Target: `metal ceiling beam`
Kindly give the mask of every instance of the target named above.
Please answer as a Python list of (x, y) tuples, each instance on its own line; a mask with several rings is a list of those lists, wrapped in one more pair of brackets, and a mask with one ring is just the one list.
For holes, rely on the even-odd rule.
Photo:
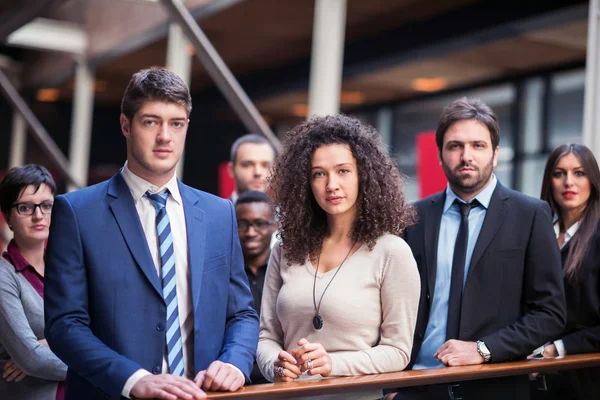
[(248, 96), (198, 25), (183, 3), (179, 0), (160, 0), (163, 5), (168, 12), (172, 21), (178, 23), (190, 42), (196, 50), (196, 55), (221, 92), (235, 112), (249, 131), (262, 134), (281, 152), (281, 143), (264, 120)]
[(84, 28), (76, 24), (44, 18), (37, 18), (21, 27), (12, 33), (7, 37), (6, 43), (12, 46), (43, 50), (64, 52), (83, 55), (86, 53), (88, 42), (88, 37)]
[[(169, 31), (169, 20), (140, 35), (124, 40), (122, 43), (101, 54), (91, 55), (88, 61), (91, 66), (96, 68), (99, 66), (151, 44), (162, 38), (166, 37)], [(238, 4), (246, 0), (214, 0), (214, 1), (190, 11), (193, 18), (197, 21), (202, 20), (219, 13), (230, 7)], [(158, 3), (160, 0), (156, 0)]]
[(599, 45), (600, 47), (600, 0), (590, 0), (589, 10), (588, 33), (586, 73), (586, 78), (584, 98), (584, 130), (583, 134), (584, 144), (588, 146), (597, 157), (600, 157), (600, 139), (598, 133), (600, 126), (600, 52)]
[[(45, 54), (37, 58), (35, 64), (26, 70), (23, 79), (23, 86), (29, 88), (37, 88), (47, 86), (55, 86), (61, 84), (73, 76), (75, 67), (73, 60), (58, 54)], [(139, 34), (125, 38), (116, 45), (102, 51), (94, 52), (91, 44), (87, 56), (87, 61), (90, 68), (96, 69), (109, 62), (153, 43), (165, 37), (168, 33), (170, 23), (168, 19)], [(213, 0), (190, 11), (195, 20), (199, 21), (208, 18), (242, 2), (246, 0)], [(149, 4), (153, 7), (160, 7), (159, 4)], [(90, 41), (94, 40), (93, 34), (90, 34)]]
[(45, 151), (51, 162), (58, 168), (61, 175), (70, 183), (78, 187), (82, 187), (81, 183), (76, 180), (70, 172), (69, 163), (67, 159), (63, 154), (51, 137), (25, 102), (4, 72), (0, 68), (0, 89), (14, 109), (21, 113), (31, 129), (34, 139)]

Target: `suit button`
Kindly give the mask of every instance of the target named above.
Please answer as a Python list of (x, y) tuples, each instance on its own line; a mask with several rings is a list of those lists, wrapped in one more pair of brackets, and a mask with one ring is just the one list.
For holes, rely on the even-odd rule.
[(161, 370), (161, 367), (160, 366), (156, 366), (152, 369), (152, 373), (155, 374), (160, 374)]
[(163, 331), (164, 329), (164, 324), (162, 323), (158, 323), (156, 326), (157, 331)]
[(421, 333), (419, 333), (417, 334), (418, 338), (422, 340), (423, 338), (423, 334)]
[(430, 295), (429, 292), (426, 296), (427, 300), (430, 300)]

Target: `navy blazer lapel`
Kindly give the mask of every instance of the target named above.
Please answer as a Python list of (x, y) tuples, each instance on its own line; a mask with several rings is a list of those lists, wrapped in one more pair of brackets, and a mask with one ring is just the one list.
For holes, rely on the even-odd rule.
[(162, 289), (160, 280), (153, 260), (150, 252), (142, 226), (129, 189), (119, 172), (110, 180), (108, 188), (108, 196), (113, 198), (109, 200), (111, 209), (129, 249), (137, 263), (152, 285), (162, 299)]
[(505, 218), (510, 206), (507, 200), (509, 197), (507, 190), (497, 181), (497, 185), (491, 198), (488, 210), (487, 210), (481, 230), (474, 248), (470, 264), (469, 271), (467, 276), (471, 274), (472, 270), (476, 267), (479, 260), (497, 232)]
[(186, 224), (187, 236), (188, 260), (188, 267), (190, 271), (191, 280), (190, 284), (192, 295), (192, 301), (193, 311), (198, 305), (200, 297), (200, 290), (202, 282), (204, 264), (206, 229), (204, 219), (204, 211), (198, 207), (199, 198), (190, 188), (178, 181), (180, 191), (183, 203)]
[(434, 291), (436, 277), (437, 263), (437, 252), (440, 227), (444, 204), (446, 196), (445, 191), (431, 199), (431, 203), (429, 209), (424, 212), (422, 217), (425, 218), (424, 246), (425, 250), (425, 263), (427, 267), (427, 276), (429, 293), (432, 295)]

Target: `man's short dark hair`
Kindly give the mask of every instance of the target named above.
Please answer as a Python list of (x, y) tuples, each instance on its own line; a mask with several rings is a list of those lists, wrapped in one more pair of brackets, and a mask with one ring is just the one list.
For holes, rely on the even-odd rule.
[(53, 195), (56, 193), (56, 185), (52, 176), (46, 168), (40, 165), (34, 164), (29, 164), (9, 169), (2, 181), (0, 183), (0, 209), (5, 216), (8, 216), (11, 208), (19, 198), (26, 187), (32, 185), (37, 191), (42, 184), (44, 184), (49, 187)]
[(265, 192), (249, 190), (241, 194), (237, 200), (235, 204), (236, 206), (241, 204), (250, 203), (255, 203), (259, 202), (266, 203), (273, 208), (273, 202)]
[(145, 101), (159, 101), (178, 104), (185, 108), (189, 117), (192, 107), (191, 96), (188, 87), (185, 83), (179, 76), (165, 68), (153, 67), (148, 69), (144, 69), (139, 71), (133, 75), (125, 91), (121, 105), (121, 111), (130, 121)]
[(445, 107), (442, 112), (439, 120), (436, 132), (436, 142), (439, 153), (443, 149), (444, 135), (451, 125), (459, 121), (466, 120), (476, 120), (485, 125), (489, 131), (493, 150), (495, 150), (499, 143), (500, 139), (500, 130), (497, 117), (492, 109), (479, 99), (471, 99), (464, 97), (454, 101)]
[(261, 144), (265, 144), (269, 145), (272, 149), (275, 157), (277, 154), (277, 150), (273, 145), (268, 139), (261, 135), (252, 133), (253, 134), (247, 134), (240, 137), (232, 144), (230, 152), (230, 161), (234, 164), (236, 163), (238, 151), (240, 146), (247, 143)]

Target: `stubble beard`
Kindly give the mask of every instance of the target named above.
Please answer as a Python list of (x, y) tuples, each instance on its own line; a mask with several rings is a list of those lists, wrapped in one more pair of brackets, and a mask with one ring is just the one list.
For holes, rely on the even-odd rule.
[[(481, 169), (475, 166), (464, 163), (462, 163), (453, 170), (442, 160), (442, 166), (447, 179), (451, 187), (455, 188), (463, 193), (468, 194), (476, 193), (482, 190), (489, 181), (493, 172), (493, 160), (489, 160), (491, 161)], [(458, 171), (465, 166), (468, 166), (474, 169), (475, 175), (473, 176), (461, 176), (462, 174)]]

